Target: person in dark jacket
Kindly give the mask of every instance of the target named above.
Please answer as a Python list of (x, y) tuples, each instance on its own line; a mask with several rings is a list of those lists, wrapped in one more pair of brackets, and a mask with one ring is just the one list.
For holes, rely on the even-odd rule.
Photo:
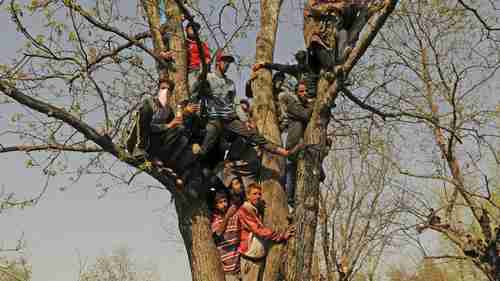
[[(188, 126), (185, 125), (185, 120), (191, 115), (199, 110), (199, 106), (195, 104), (190, 104), (178, 105), (175, 111), (170, 105), (174, 86), (172, 81), (162, 78), (159, 82), (159, 88), (158, 95), (152, 99), (146, 99), (140, 110), (140, 124), (144, 137), (145, 146), (148, 156), (152, 161), (154, 165), (171, 168), (177, 173), (183, 173), (188, 171), (187, 167), (194, 165), (196, 158), (193, 153), (192, 144), (188, 130)], [(184, 174), (182, 178), (178, 178), (177, 184), (183, 184), (188, 174)]]
[[(307, 87), (303, 81), (299, 81), (296, 91), (297, 95), (297, 99), (288, 99), (284, 105), (287, 113), (288, 121), (288, 127), (286, 141), (286, 148), (293, 147), (299, 143), (304, 134), (306, 126), (310, 119), (312, 114), (312, 105), (307, 98)], [(293, 159), (288, 159), (286, 169), (286, 187), (288, 198), (288, 202), (291, 207), (294, 207), (294, 202), (295, 190), (297, 178), (296, 179), (297, 167), (297, 158)]]
[(314, 66), (307, 62), (307, 51), (301, 50), (295, 54), (295, 58), (298, 64), (289, 65), (285, 64), (273, 63), (258, 63), (253, 66), (253, 72), (257, 71), (262, 68), (273, 70), (285, 73), (294, 76), (297, 81), (304, 81), (308, 90), (308, 96), (313, 99), (316, 95), (317, 84), (320, 76), (320, 68)]

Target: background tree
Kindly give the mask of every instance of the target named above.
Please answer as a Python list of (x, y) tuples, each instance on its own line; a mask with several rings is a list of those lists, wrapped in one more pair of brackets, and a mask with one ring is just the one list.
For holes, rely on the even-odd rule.
[[(397, 83), (383, 88), (376, 102), (382, 102), (387, 109), (396, 113), (401, 124), (411, 124), (411, 131), (400, 130), (402, 146), (407, 138), (411, 140), (406, 147), (415, 151), (406, 150), (408, 160), (397, 167), (408, 179), (412, 187), (429, 189), (412, 212), (419, 218), (418, 232), (430, 229), (439, 233), (459, 250), (457, 255), (446, 254), (434, 258), (455, 259), (461, 260), (466, 256), (491, 280), (495, 280), (498, 271), (493, 252), (488, 252), (496, 244), (493, 227), (498, 225), (498, 210), (495, 193), (496, 187), (489, 184), (494, 175), (483, 167), (491, 165), (498, 167), (498, 153), (495, 146), (498, 138), (496, 121), (498, 100), (491, 91), (492, 83), (498, 76), (499, 61), (497, 35), (493, 30), (486, 30), (483, 22), (475, 20), (476, 14), (470, 12), (461, 5), (453, 5), (455, 1), (433, 2), (416, 2), (402, 1), (399, 15), (392, 19), (394, 24), (389, 23), (389, 32), (382, 35), (382, 41), (375, 47), (385, 56), (380, 58), (384, 66), (377, 75), (393, 80)], [(376, 64), (371, 64), (372, 69), (377, 69)], [(472, 234), (472, 239), (467, 238), (467, 233)], [(374, 63), (379, 61), (375, 53)], [(416, 142), (422, 145), (412, 146)]]
[(105, 255), (98, 257), (94, 263), (83, 268), (79, 278), (80, 281), (159, 281), (160, 279), (159, 274), (154, 266), (143, 264), (133, 260), (129, 249), (124, 247), (120, 247), (113, 250), (110, 255)]
[[(322, 186), (322, 191), (320, 196), (319, 233), (320, 238), (319, 242), (324, 261), (327, 280), (355, 280), (357, 275), (364, 274), (364, 280), (377, 280), (378, 266), (388, 250), (402, 242), (404, 228), (401, 224), (407, 203), (406, 196), (399, 183), (393, 180), (397, 173), (393, 166), (391, 161), (394, 157), (391, 153), (393, 144), (388, 135), (378, 131), (369, 133), (366, 118), (361, 118), (357, 121), (351, 122), (350, 127), (344, 130), (345, 136), (339, 128), (335, 132), (340, 135), (335, 137), (335, 145), (324, 164), (331, 173), (327, 180)], [(356, 114), (355, 109), (347, 111), (346, 117), (352, 118)], [(337, 114), (337, 118), (341, 118), (342, 114)], [(355, 126), (356, 122), (360, 127)]]

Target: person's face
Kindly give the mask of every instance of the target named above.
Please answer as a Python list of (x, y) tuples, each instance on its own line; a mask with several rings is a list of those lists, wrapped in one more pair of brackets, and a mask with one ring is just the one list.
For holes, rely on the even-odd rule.
[(284, 81), (282, 79), (278, 79), (275, 83), (275, 87), (276, 89), (280, 89), (283, 85)]
[(215, 209), (222, 213), (225, 213), (228, 207), (228, 201), (226, 197), (218, 199), (215, 203)]
[(298, 89), (298, 93), (297, 93), (299, 97), (303, 98), (304, 97), (307, 95), (307, 89), (305, 85), (303, 84), (299, 84)]
[(242, 185), (240, 181), (238, 180), (240, 179), (233, 179), (231, 183), (231, 187), (234, 192), (239, 193), (243, 190), (240, 189), (242, 189)]
[(188, 38), (194, 38), (194, 31), (192, 26), (187, 26), (186, 29), (186, 33)]
[(241, 105), (240, 105), (242, 110), (245, 112), (248, 112), (249, 109), (247, 104), (245, 103), (241, 103)]
[(252, 188), (247, 196), (248, 200), (252, 205), (256, 206), (259, 201), (261, 200), (262, 196), (262, 192), (260, 189)]
[(219, 71), (224, 74), (226, 73), (229, 67), (229, 63), (223, 60), (222, 60), (218, 62), (217, 65)]
[(164, 82), (162, 82), (161, 84), (160, 82), (159, 89), (159, 95), (164, 95), (168, 96), (170, 92), (169, 86), (168, 83)]

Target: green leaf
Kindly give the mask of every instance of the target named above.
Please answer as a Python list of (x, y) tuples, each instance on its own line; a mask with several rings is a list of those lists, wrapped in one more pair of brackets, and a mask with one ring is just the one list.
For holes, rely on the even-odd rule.
[(68, 40), (71, 41), (77, 41), (78, 39), (78, 37), (75, 31), (71, 31), (68, 36), (69, 36)]

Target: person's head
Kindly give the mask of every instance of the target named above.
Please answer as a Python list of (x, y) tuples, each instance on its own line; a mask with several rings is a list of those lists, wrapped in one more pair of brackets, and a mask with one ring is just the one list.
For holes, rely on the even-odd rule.
[(305, 98), (307, 95), (307, 89), (306, 85), (304, 81), (299, 81), (299, 83), (297, 85), (296, 91), (298, 96), (301, 98)]
[(279, 89), (282, 87), (286, 77), (284, 72), (278, 71), (280, 72), (275, 73), (272, 78), (273, 86), (275, 89)]
[(242, 192), (244, 189), (243, 182), (241, 177), (235, 177), (231, 180), (229, 188), (235, 192), (238, 193)]
[(246, 113), (248, 113), (250, 110), (250, 103), (245, 99), (241, 99), (240, 102), (240, 106), (242, 110)]
[(218, 49), (216, 53), (216, 68), (220, 73), (225, 74), (227, 71), (229, 67), (229, 65), (235, 61), (234, 57), (232, 55), (224, 53), (225, 52), (221, 49)]
[(159, 91), (159, 95), (166, 94), (167, 96), (174, 92), (173, 91), (175, 86), (175, 85), (173, 81), (167, 78), (160, 78), (158, 84)]
[(195, 29), (197, 33), (199, 31), (201, 27), (200, 24), (199, 24), (195, 22), (189, 22), (186, 26), (185, 30), (186, 32), (186, 36), (190, 39), (194, 39), (195, 37)]
[(219, 211), (217, 212), (225, 213), (227, 210), (229, 205), (228, 198), (227, 194), (225, 192), (221, 191), (220, 191), (216, 193), (214, 199), (214, 210)]
[(295, 55), (295, 58), (299, 65), (300, 64), (305, 64), (307, 59), (307, 52), (303, 50), (299, 50)]
[(262, 199), (262, 187), (254, 182), (247, 187), (246, 193), (246, 197), (247, 199), (251, 204), (255, 206), (259, 205), (259, 201), (263, 200)]

